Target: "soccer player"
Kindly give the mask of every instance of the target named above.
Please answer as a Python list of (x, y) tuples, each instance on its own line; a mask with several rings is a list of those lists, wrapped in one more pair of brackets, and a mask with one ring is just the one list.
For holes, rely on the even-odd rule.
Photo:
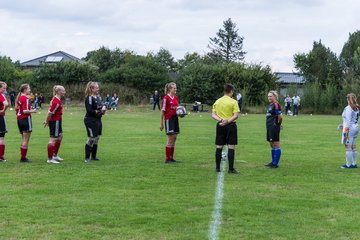
[(280, 132), (282, 121), (282, 116), (281, 109), (280, 105), (277, 100), (278, 95), (276, 91), (269, 91), (267, 97), (268, 95), (269, 106), (268, 104), (266, 116), (267, 139), (267, 140), (270, 144), (271, 149), (272, 161), (264, 166), (272, 168), (278, 168), (278, 166), (280, 159), (281, 155), (280, 142)]
[(357, 168), (358, 153), (356, 147), (356, 141), (358, 134), (358, 122), (359, 112), (360, 106), (358, 105), (356, 95), (353, 93), (349, 93), (347, 96), (347, 101), (348, 105), (344, 109), (342, 114), (343, 122), (343, 127), (342, 142), (345, 146), (346, 152), (346, 164), (340, 167), (343, 168)]
[(216, 137), (215, 141), (216, 147), (215, 157), (216, 161), (216, 172), (220, 172), (220, 166), (223, 146), (226, 144), (228, 147), (228, 162), (229, 166), (228, 173), (234, 174), (238, 174), (238, 171), (234, 167), (235, 149), (235, 145), (237, 145), (238, 138), (237, 137), (237, 129), (236, 120), (240, 113), (238, 102), (232, 98), (234, 93), (234, 86), (230, 84), (224, 84), (224, 96), (216, 100), (212, 108), (212, 118), (217, 121), (216, 128)]
[(9, 104), (8, 103), (5, 96), (4, 97), (4, 92), (5, 92), (7, 88), (7, 84), (4, 82), (0, 81), (0, 163), (5, 162), (6, 162), (5, 157), (4, 159), (5, 147), (5, 143), (4, 141), (5, 133), (7, 133), (7, 127), (5, 117), (5, 112)]
[[(84, 118), (84, 123), (86, 127), (88, 139), (87, 143), (85, 145), (85, 163), (90, 163), (91, 160), (101, 160), (97, 156), (98, 142), (100, 137), (102, 133), (102, 123), (101, 119), (102, 115), (106, 113), (106, 106), (102, 104), (102, 103), (99, 97), (99, 84), (96, 82), (88, 82), (85, 91), (86, 96), (85, 101), (86, 114)], [(89, 158), (91, 154), (91, 159)]]
[(47, 116), (44, 122), (44, 127), (49, 126), (50, 137), (47, 148), (48, 152), (48, 158), (47, 163), (56, 164), (63, 160), (58, 154), (62, 139), (62, 121), (63, 107), (61, 99), (65, 94), (65, 87), (58, 85), (53, 86), (53, 99), (51, 100)]
[(165, 95), (162, 100), (161, 118), (160, 127), (161, 132), (164, 128), (164, 122), (165, 124), (165, 130), (167, 137), (167, 141), (165, 151), (166, 149), (166, 158), (165, 163), (168, 164), (175, 163), (178, 161), (174, 160), (174, 155), (175, 143), (177, 138), (177, 134), (180, 133), (178, 117), (176, 113), (176, 109), (178, 106), (178, 98), (176, 95), (177, 88), (175, 82), (170, 82), (165, 85)]
[(28, 163), (32, 161), (26, 157), (28, 149), (28, 146), (32, 130), (32, 124), (31, 113), (35, 113), (37, 109), (32, 109), (31, 106), (30, 100), (29, 98), (31, 93), (31, 89), (29, 84), (22, 84), (20, 87), (16, 102), (17, 106), (16, 107), (16, 111), (18, 127), (19, 131), (22, 136), (22, 140), (20, 148), (20, 156), (21, 154), (20, 162), (23, 163)]

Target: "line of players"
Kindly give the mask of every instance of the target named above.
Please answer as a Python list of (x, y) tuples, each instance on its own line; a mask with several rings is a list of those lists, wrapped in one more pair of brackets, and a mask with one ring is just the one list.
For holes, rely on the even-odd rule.
[[(237, 130), (236, 121), (240, 112), (237, 102), (233, 99), (234, 89), (233, 85), (229, 84), (224, 84), (224, 96), (218, 99), (214, 104), (212, 110), (212, 118), (217, 121), (215, 142), (216, 146), (215, 157), (216, 167), (216, 171), (220, 172), (221, 153), (224, 145), (228, 146), (229, 173), (237, 174), (238, 172), (234, 167), (235, 144), (237, 146)], [(96, 82), (88, 82), (85, 91), (86, 96), (85, 101), (86, 114), (84, 118), (84, 123), (86, 127), (88, 138), (85, 148), (85, 163), (101, 160), (97, 157), (98, 142), (102, 132), (102, 126), (101, 117), (106, 113), (106, 106), (103, 105), (99, 97), (99, 84)], [(166, 129), (167, 141), (165, 149), (166, 158), (165, 163), (176, 163), (174, 156), (175, 144), (177, 136), (180, 132), (178, 117), (176, 113), (176, 109), (179, 104), (176, 94), (176, 84), (172, 82), (165, 85), (165, 97), (163, 98), (161, 115), (160, 130)], [(50, 137), (47, 148), (48, 152), (48, 158), (47, 162), (56, 164), (63, 160), (58, 154), (62, 139), (62, 118), (63, 108), (61, 99), (65, 94), (65, 87), (56, 84), (53, 88), (53, 99), (51, 100), (47, 116), (44, 122), (44, 127), (49, 126)], [(342, 142), (345, 146), (346, 150), (346, 164), (342, 168), (357, 168), (357, 159), (356, 140), (358, 133), (358, 119), (360, 106), (357, 103), (355, 94), (351, 93), (347, 95), (348, 106), (344, 110), (342, 115), (343, 119), (343, 133)], [(31, 91), (30, 84), (22, 84), (16, 100), (16, 112), (18, 127), (22, 137), (20, 149), (20, 162), (25, 163), (32, 162), (27, 157), (28, 146), (32, 130), (32, 126), (31, 113), (36, 112), (36, 109), (32, 109), (29, 98)], [(272, 168), (277, 168), (281, 156), (280, 141), (280, 131), (282, 128), (282, 115), (280, 106), (277, 100), (278, 94), (274, 91), (269, 91), (268, 96), (269, 104), (266, 115), (267, 140), (270, 144), (271, 150), (272, 161), (264, 166)], [(0, 82), (0, 162), (6, 162), (4, 157), (5, 147), (4, 137), (7, 130), (5, 116), (5, 112), (9, 104), (4, 96), (7, 86), (6, 82)]]
[[(86, 87), (85, 91), (86, 97), (85, 101), (86, 113), (84, 121), (88, 136), (88, 140), (85, 146), (85, 163), (88, 163), (92, 160), (96, 161), (100, 160), (97, 156), (97, 146), (102, 130), (101, 116), (106, 112), (106, 108), (101, 102), (98, 96), (99, 92), (99, 85), (95, 82), (89, 82)], [(49, 127), (50, 138), (47, 146), (48, 156), (47, 163), (56, 164), (64, 160), (58, 155), (58, 153), (62, 139), (62, 123), (63, 105), (61, 99), (66, 93), (64, 86), (56, 85), (53, 88), (53, 97), (50, 103), (49, 109), (44, 122), (43, 121), (44, 127)], [(20, 163), (28, 163), (32, 162), (27, 156), (29, 142), (32, 131), (32, 121), (31, 114), (36, 112), (36, 109), (31, 108), (30, 99), (31, 89), (29, 84), (22, 84), (19, 89), (19, 93), (16, 99), (16, 113), (18, 128), (22, 138), (20, 148)], [(0, 81), (0, 162), (7, 162), (4, 156), (5, 150), (5, 143), (4, 138), (7, 131), (5, 116), (5, 112), (9, 104), (8, 103), (4, 95), (7, 88), (7, 84)]]

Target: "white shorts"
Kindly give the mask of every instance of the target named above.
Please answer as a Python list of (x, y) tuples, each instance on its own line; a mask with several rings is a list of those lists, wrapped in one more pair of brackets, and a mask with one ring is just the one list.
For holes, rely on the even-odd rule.
[(350, 128), (349, 130), (348, 139), (345, 139), (344, 136), (344, 132), (343, 130), (341, 142), (343, 144), (350, 145), (354, 145), (356, 144), (356, 140), (358, 135), (358, 128)]

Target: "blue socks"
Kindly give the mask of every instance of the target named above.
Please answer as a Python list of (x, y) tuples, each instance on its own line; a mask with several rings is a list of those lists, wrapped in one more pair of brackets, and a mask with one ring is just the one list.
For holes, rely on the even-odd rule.
[(281, 149), (279, 148), (272, 148), (271, 152), (272, 154), (272, 164), (275, 166), (277, 166), (280, 160), (281, 154)]

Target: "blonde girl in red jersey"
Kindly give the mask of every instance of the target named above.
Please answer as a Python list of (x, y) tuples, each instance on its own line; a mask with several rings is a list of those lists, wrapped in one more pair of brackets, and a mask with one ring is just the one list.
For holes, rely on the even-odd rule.
[(53, 99), (51, 100), (47, 116), (44, 122), (44, 127), (49, 126), (50, 137), (47, 148), (48, 152), (48, 158), (47, 163), (51, 163), (56, 164), (63, 160), (59, 155), (58, 157), (58, 151), (60, 147), (62, 139), (62, 121), (63, 107), (61, 99), (65, 94), (65, 88), (60, 85), (55, 85), (53, 88)]
[(5, 96), (4, 97), (4, 92), (5, 92), (7, 88), (7, 84), (4, 82), (0, 81), (0, 163), (5, 162), (6, 162), (5, 157), (4, 159), (5, 148), (5, 144), (4, 139), (5, 135), (7, 132), (7, 127), (5, 117), (5, 112), (9, 104), (8, 103)]
[(161, 132), (164, 128), (164, 122), (165, 124), (165, 128), (167, 137), (166, 152), (166, 159), (165, 163), (176, 163), (177, 161), (173, 159), (176, 139), (179, 132), (180, 134), (178, 117), (176, 113), (176, 109), (178, 106), (178, 98), (176, 95), (176, 89), (177, 91), (176, 84), (172, 82), (165, 85), (165, 95), (162, 101), (161, 117), (160, 128)]
[(21, 154), (20, 162), (23, 163), (28, 163), (32, 161), (26, 157), (28, 149), (29, 140), (31, 135), (32, 129), (32, 124), (31, 113), (35, 113), (37, 109), (32, 109), (31, 106), (30, 100), (29, 98), (31, 93), (31, 89), (29, 84), (22, 84), (20, 87), (16, 102), (16, 110), (17, 120), (19, 131), (22, 136), (22, 140), (20, 148), (20, 156)]

